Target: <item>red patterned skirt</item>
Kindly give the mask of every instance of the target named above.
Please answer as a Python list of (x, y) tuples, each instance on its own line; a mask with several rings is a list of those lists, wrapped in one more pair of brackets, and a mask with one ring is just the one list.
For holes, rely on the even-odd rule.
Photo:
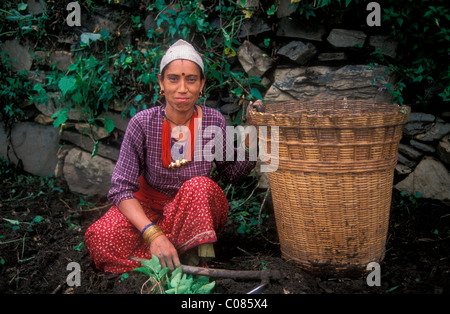
[[(206, 177), (195, 177), (185, 182), (175, 197), (170, 198), (152, 189), (141, 176), (140, 181), (140, 190), (135, 194), (149, 219), (157, 224), (176, 248), (179, 255), (203, 243), (213, 243), (217, 241), (217, 234), (223, 227), (226, 221), (229, 209), (228, 202), (221, 188), (213, 181)], [(141, 236), (140, 231), (135, 228), (119, 210), (116, 206), (112, 206), (102, 217), (88, 228), (85, 235), (85, 243), (96, 266), (99, 270), (116, 273), (127, 272), (141, 265), (137, 262), (128, 260), (131, 256), (149, 259), (151, 255), (150, 249)]]

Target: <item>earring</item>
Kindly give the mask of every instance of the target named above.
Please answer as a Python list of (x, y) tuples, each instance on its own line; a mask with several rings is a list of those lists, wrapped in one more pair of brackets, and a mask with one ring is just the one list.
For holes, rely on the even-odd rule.
[(164, 90), (160, 90), (159, 93), (160, 96), (164, 96)]

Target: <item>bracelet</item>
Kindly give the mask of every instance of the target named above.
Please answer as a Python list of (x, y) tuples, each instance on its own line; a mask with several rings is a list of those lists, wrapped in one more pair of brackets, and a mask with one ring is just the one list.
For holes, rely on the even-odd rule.
[(143, 236), (144, 233), (147, 228), (153, 225), (155, 225), (155, 223), (150, 223), (144, 227), (141, 232), (141, 236)]
[(154, 224), (146, 229), (144, 232), (143, 237), (146, 243), (149, 244), (155, 239), (159, 236), (164, 234), (158, 226)]
[(148, 228), (144, 234), (143, 237), (146, 243), (149, 244), (157, 237), (164, 234), (159, 228), (160, 227), (154, 226), (155, 227), (151, 226), (153, 227)]
[(161, 231), (157, 232), (156, 232), (150, 235), (144, 239), (147, 244), (149, 245), (158, 237), (162, 235), (163, 235), (165, 234)]

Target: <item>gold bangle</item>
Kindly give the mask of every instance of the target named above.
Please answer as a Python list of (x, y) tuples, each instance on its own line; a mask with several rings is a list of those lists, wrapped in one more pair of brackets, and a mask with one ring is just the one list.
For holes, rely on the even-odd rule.
[(144, 233), (143, 237), (146, 242), (149, 243), (150, 239), (153, 238), (154, 235), (161, 232), (162, 231), (158, 228), (152, 228), (152, 229), (145, 232)]
[(153, 234), (151, 238), (149, 238), (147, 243), (150, 244), (158, 237), (162, 235), (164, 235), (164, 234), (162, 231), (154, 234)]
[(165, 234), (164, 233), (160, 231), (161, 232), (156, 232), (149, 235), (144, 239), (146, 243), (150, 245), (154, 239), (155, 239), (161, 235)]
[(157, 237), (164, 234), (161, 230), (157, 225), (152, 225), (146, 229), (143, 235), (145, 242), (149, 244)]

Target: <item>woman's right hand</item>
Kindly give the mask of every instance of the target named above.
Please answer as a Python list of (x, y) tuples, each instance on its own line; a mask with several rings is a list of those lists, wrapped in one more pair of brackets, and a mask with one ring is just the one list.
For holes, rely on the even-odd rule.
[(255, 101), (257, 102), (250, 102), (247, 107), (246, 114), (247, 122), (248, 120), (249, 124), (252, 124), (252, 121), (250, 111), (263, 112), (265, 111), (265, 104), (260, 100)]
[(157, 256), (160, 262), (162, 268), (168, 267), (173, 270), (181, 265), (176, 248), (174, 246), (170, 241), (165, 235), (160, 235), (151, 242), (150, 247), (150, 251), (153, 255)]

